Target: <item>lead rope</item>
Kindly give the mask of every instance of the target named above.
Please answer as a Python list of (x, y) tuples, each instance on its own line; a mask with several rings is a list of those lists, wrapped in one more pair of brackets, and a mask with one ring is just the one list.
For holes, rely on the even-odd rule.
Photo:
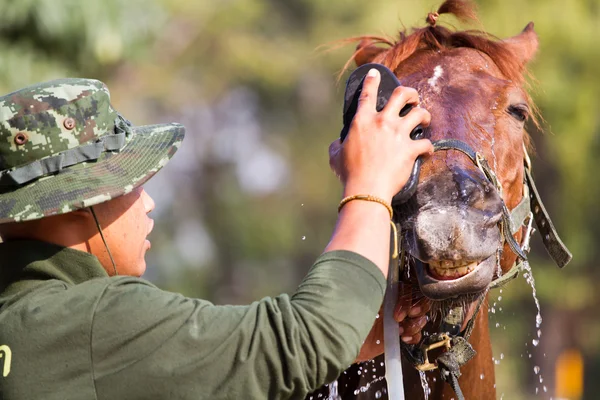
[(401, 350), (399, 326), (398, 322), (394, 318), (394, 313), (398, 299), (399, 285), (401, 284), (399, 274), (399, 264), (398, 259), (399, 255), (398, 234), (397, 227), (392, 219), (391, 224), (390, 251), (387, 287), (384, 298), (384, 314), (383, 316), (385, 373), (389, 400), (404, 400), (405, 396), (401, 360)]
[(89, 207), (89, 208), (92, 214), (97, 227), (99, 233), (107, 251), (113, 267), (114, 272), (114, 276), (118, 275), (115, 261), (110, 250), (105, 238), (97, 217), (95, 212), (92, 206)]

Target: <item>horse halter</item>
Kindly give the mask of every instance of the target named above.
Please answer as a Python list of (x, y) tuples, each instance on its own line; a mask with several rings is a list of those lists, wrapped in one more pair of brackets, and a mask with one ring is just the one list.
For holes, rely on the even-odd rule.
[[(517, 276), (526, 265), (530, 239), (535, 230), (532, 225), (534, 221), (541, 234), (544, 245), (550, 256), (561, 269), (571, 260), (572, 255), (560, 239), (548, 214), (540, 198), (531, 173), (531, 163), (525, 148), (523, 197), (517, 206), (509, 211), (502, 199), (502, 219), (499, 224), (503, 243), (507, 243), (512, 251), (517, 255), (517, 259), (509, 271), (493, 280), (488, 287), (495, 288), (502, 286)], [(416, 369), (423, 371), (439, 368), (442, 378), (452, 386), (459, 400), (464, 399), (458, 383), (460, 367), (472, 358), (476, 353), (468, 341), (478, 313), (485, 297), (482, 295), (471, 318), (462, 332), (464, 313), (461, 307), (453, 308), (441, 321), (438, 333), (423, 338), (419, 345), (407, 345), (398, 340), (390, 350), (398, 356), (401, 348)], [(360, 66), (348, 78), (345, 95), (343, 119), (344, 126), (341, 132), (341, 141), (345, 139), (352, 121), (356, 112), (364, 78), (370, 69), (375, 68), (381, 73), (381, 81), (378, 89), (376, 110), (381, 112), (395, 88), (401, 85), (394, 73), (383, 65), (371, 63)], [(473, 150), (467, 143), (456, 139), (443, 139), (432, 142), (435, 151), (457, 150), (463, 153), (473, 162), (495, 188), (502, 198), (502, 187), (496, 175), (482, 154)], [(418, 156), (405, 187), (392, 199), (392, 206), (396, 209), (416, 193), (422, 159)], [(406, 268), (407, 258), (405, 252), (401, 250), (399, 260), (391, 253), (388, 281), (388, 289), (392, 288)], [(432, 364), (428, 358), (428, 351), (445, 346), (445, 350)], [(421, 126), (417, 126), (409, 136), (414, 140), (422, 138), (424, 131)], [(520, 245), (513, 236), (524, 228), (525, 230)], [(408, 114), (412, 106), (408, 105), (401, 110), (400, 117)], [(402, 374), (399, 365), (390, 365), (400, 378)], [(388, 298), (393, 293), (386, 293), (384, 308), (388, 306)], [(391, 237), (397, 243), (402, 243), (401, 238)], [(396, 387), (399, 392), (403, 395), (403, 389)]]

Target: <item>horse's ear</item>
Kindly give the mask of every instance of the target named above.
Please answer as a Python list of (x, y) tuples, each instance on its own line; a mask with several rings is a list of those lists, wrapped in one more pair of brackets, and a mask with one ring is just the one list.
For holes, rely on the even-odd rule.
[(504, 40), (506, 46), (520, 61), (523, 67), (530, 61), (532, 60), (538, 48), (539, 43), (537, 34), (534, 29), (534, 23), (530, 22), (520, 34)]
[(372, 40), (367, 39), (363, 39), (358, 43), (354, 57), (354, 60), (357, 66), (358, 67), (365, 64), (372, 62), (374, 58), (386, 49), (381, 47), (377, 47)]

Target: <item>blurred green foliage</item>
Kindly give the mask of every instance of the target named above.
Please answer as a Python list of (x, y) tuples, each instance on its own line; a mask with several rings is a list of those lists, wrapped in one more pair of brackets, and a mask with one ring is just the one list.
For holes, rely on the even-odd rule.
[[(100, 78), (109, 84), (116, 108), (139, 124), (176, 120), (189, 127), (185, 146), (165, 170), (146, 186), (158, 203), (147, 277), (162, 287), (219, 302), (242, 303), (293, 289), (327, 242), (334, 223), (340, 187), (328, 169), (327, 146), (340, 133), (342, 86), (335, 77), (354, 49), (350, 46), (328, 51), (322, 45), (365, 33), (395, 36), (402, 27), (421, 26), (427, 13), (440, 5), (437, 1), (279, 0), (0, 0), (0, 90), (5, 93), (35, 82), (69, 75)], [(560, 352), (571, 347), (583, 350), (586, 364), (586, 398), (593, 398), (600, 385), (593, 377), (600, 373), (600, 295), (596, 288), (600, 273), (596, 261), (600, 256), (600, 219), (598, 174), (600, 145), (600, 3), (596, 0), (480, 0), (479, 7), (482, 28), (499, 37), (515, 36), (532, 19), (542, 44), (533, 66), (532, 94), (545, 119), (543, 133), (530, 128), (537, 149), (533, 173), (562, 236), (575, 255), (573, 262), (563, 271), (556, 270), (540, 245), (534, 246), (532, 263), (544, 320), (540, 345), (534, 347), (536, 312), (530, 289), (522, 279), (490, 297), (492, 335), (497, 359), (498, 393), (509, 399), (530, 398), (538, 388), (540, 398), (549, 398), (553, 390), (553, 365)], [(542, 366), (543, 383), (533, 372), (533, 365)], [(441, 21), (460, 26), (453, 18), (442, 16)]]

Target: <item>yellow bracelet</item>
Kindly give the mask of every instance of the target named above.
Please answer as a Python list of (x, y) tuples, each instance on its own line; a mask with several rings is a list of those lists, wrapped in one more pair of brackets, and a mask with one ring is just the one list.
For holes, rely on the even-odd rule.
[(397, 259), (399, 255), (398, 233), (396, 225), (393, 220), (393, 210), (390, 204), (384, 200), (380, 198), (375, 196), (362, 194), (357, 195), (349, 196), (342, 199), (339, 204), (338, 209), (338, 214), (344, 206), (349, 202), (355, 200), (359, 200), (375, 202), (381, 204), (386, 207), (390, 214), (390, 222), (392, 230), (392, 240), (393, 246), (391, 250), (391, 259)]
[(344, 206), (349, 202), (355, 200), (360, 200), (374, 202), (381, 204), (386, 207), (390, 214), (390, 219), (394, 218), (393, 217), (393, 210), (390, 204), (384, 200), (378, 197), (370, 195), (362, 194), (358, 194), (343, 198), (340, 202), (338, 208), (338, 214)]

